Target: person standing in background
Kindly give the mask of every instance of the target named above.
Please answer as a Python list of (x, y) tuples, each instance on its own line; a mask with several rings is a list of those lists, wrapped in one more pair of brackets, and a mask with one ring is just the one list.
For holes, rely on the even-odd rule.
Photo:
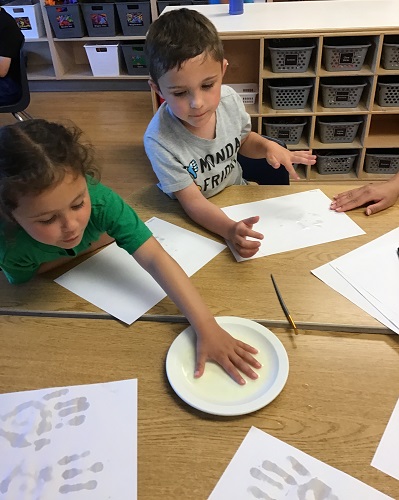
[(16, 103), (19, 99), (21, 95), (20, 72), (20, 50), (24, 41), (24, 37), (15, 20), (12, 16), (7, 13), (4, 9), (0, 7), (0, 105), (6, 105)]

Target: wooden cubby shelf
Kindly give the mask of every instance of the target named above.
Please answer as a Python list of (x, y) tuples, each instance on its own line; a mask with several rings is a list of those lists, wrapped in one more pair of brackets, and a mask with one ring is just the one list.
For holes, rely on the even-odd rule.
[[(356, 0), (333, 0), (322, 2), (269, 2), (263, 3), (245, 3), (243, 15), (229, 16), (227, 4), (187, 5), (202, 13), (214, 23), (222, 39), (229, 64), (224, 80), (226, 84), (256, 84), (260, 88), (254, 103), (246, 105), (252, 120), (253, 130), (264, 134), (264, 123), (266, 118), (303, 119), (307, 121), (298, 143), (287, 145), (291, 149), (331, 150), (331, 153), (353, 150), (357, 151), (357, 158), (351, 171), (345, 174), (319, 174), (316, 167), (299, 167), (302, 180), (343, 180), (386, 179), (388, 174), (369, 174), (364, 171), (366, 148), (380, 148), (390, 150), (399, 144), (399, 28), (396, 23), (399, 18), (399, 3), (388, 0), (360, 2)], [(97, 77), (92, 74), (84, 45), (88, 42), (122, 41), (144, 41), (146, 36), (118, 36), (107, 38), (85, 36), (81, 38), (57, 39), (52, 30), (43, 1), (41, 0), (46, 36), (28, 41), (25, 45), (28, 58), (28, 76), (31, 81), (45, 81), (50, 88), (53, 81), (79, 83), (81, 87), (106, 81), (122, 83), (127, 80), (146, 82), (148, 75), (130, 75), (125, 72), (115, 77)], [(310, 81), (311, 87), (305, 106), (294, 109), (287, 106), (277, 109), (273, 106), (271, 88), (279, 81), (294, 81), (307, 85)], [(321, 142), (319, 121), (327, 118), (332, 119), (362, 120), (357, 132), (351, 142)], [(340, 84), (358, 82), (365, 84), (359, 102), (351, 107), (342, 107), (346, 90), (336, 95), (341, 107), (326, 106), (323, 100), (323, 87), (330, 81)], [(287, 71), (275, 70), (273, 64), (282, 63), (271, 54), (276, 47), (286, 48), (291, 45), (304, 48), (298, 59), (299, 65), (307, 53), (306, 48), (312, 47), (306, 69), (301, 72), (288, 70), (296, 57), (288, 54)], [(385, 81), (398, 82), (398, 104), (381, 105), (379, 98), (380, 83)], [(350, 66), (360, 55), (352, 47), (367, 47), (362, 66), (354, 70)], [(349, 48), (337, 59), (329, 52), (333, 46)], [(158, 17), (157, 0), (149, 0), (152, 21)], [(388, 57), (385, 49), (394, 50), (398, 44), (398, 55)], [(154, 112), (159, 104), (153, 93)], [(387, 61), (395, 61), (387, 68)], [(180, 7), (168, 6), (168, 10)], [(127, 82), (131, 87), (137, 83)]]

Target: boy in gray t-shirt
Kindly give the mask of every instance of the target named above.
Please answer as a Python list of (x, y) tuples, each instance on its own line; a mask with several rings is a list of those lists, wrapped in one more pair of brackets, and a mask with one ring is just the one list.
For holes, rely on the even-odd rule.
[(252, 227), (260, 218), (255, 216), (236, 223), (207, 199), (229, 186), (246, 184), (237, 157), (238, 152), (250, 158), (265, 158), (272, 167), (279, 168), (283, 164), (293, 178), (298, 179), (292, 163), (314, 164), (317, 158), (308, 151), (298, 151), (292, 152), (252, 131), (250, 118), (239, 96), (231, 87), (221, 85), (228, 64), (224, 57), (222, 43), (214, 26), (206, 17), (194, 10), (183, 8), (162, 14), (150, 27), (146, 38), (145, 49), (150, 75), (150, 85), (155, 92), (165, 100), (150, 123), (144, 137), (144, 147), (159, 181), (159, 187), (170, 196), (178, 199), (186, 212), (195, 222), (230, 241), (242, 257), (251, 257), (258, 251), (263, 234), (253, 231)]

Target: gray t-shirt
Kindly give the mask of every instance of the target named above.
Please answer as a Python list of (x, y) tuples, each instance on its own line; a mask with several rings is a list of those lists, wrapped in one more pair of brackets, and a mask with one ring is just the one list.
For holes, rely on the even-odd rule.
[(162, 104), (148, 126), (144, 136), (144, 146), (158, 180), (160, 189), (174, 199), (173, 193), (188, 187), (192, 182), (196, 184), (206, 198), (212, 197), (230, 185), (241, 185), (246, 183), (242, 176), (242, 170), (237, 160), (237, 153), (243, 139), (251, 132), (251, 120), (239, 95), (230, 87), (223, 85), (221, 89), (221, 99), (216, 112), (216, 137), (212, 140), (203, 139), (192, 134), (172, 113), (166, 103)]

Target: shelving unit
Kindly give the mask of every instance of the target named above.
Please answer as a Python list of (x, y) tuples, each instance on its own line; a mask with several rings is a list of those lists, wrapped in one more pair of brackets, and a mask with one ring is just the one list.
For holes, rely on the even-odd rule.
[[(54, 34), (50, 24), (44, 3), (44, 0), (40, 0), (42, 13), (44, 21), (46, 36), (41, 38), (27, 40), (29, 46), (24, 46), (28, 57), (28, 79), (32, 82), (46, 82), (46, 87), (56, 89), (55, 82), (67, 83), (72, 81), (79, 82), (83, 88), (89, 84), (93, 84), (92, 88), (100, 90), (107, 87), (105, 81), (117, 88), (134, 88), (134, 83), (143, 82), (142, 87), (149, 90), (147, 85), (148, 75), (130, 75), (122, 68), (122, 74), (117, 77), (94, 77), (91, 72), (89, 62), (84, 49), (84, 43), (96, 41), (102, 44), (111, 41), (129, 42), (134, 41), (144, 41), (146, 36), (124, 36), (120, 33), (116, 36), (107, 38), (86, 36), (77, 38), (57, 38)], [(155, 20), (158, 16), (159, 7), (157, 0), (147, 0), (150, 5), (151, 20)], [(181, 3), (192, 4), (191, 0), (181, 0)], [(197, 4), (202, 0), (193, 0)], [(49, 85), (49, 81), (53, 81), (53, 86)], [(125, 81), (130, 79), (130, 84)], [(265, 0), (269, 3), (273, 0)], [(162, 0), (160, 4), (166, 3)], [(207, 4), (207, 0), (202, 2)], [(171, 3), (176, 4), (176, 0)]]
[[(395, 20), (399, 18), (399, 2), (395, 3), (388, 0), (339, 0), (324, 2), (285, 2), (258, 4), (245, 4), (243, 16), (229, 16), (225, 5), (191, 6), (205, 15), (214, 23), (223, 41), (229, 66), (224, 78), (224, 84), (245, 83), (259, 83), (259, 93), (255, 103), (246, 107), (251, 117), (254, 132), (264, 133), (264, 121), (271, 118), (303, 118), (307, 122), (298, 144), (288, 146), (290, 150), (311, 149), (323, 152), (329, 151), (332, 155), (358, 153), (353, 167), (349, 173), (320, 174), (315, 166), (299, 166), (298, 172), (303, 180), (343, 181), (354, 180), (378, 180), (390, 178), (390, 174), (371, 174), (364, 171), (365, 154), (371, 148), (381, 148), (388, 153), (399, 147), (399, 105), (394, 107), (381, 107), (376, 102), (378, 78), (382, 76), (394, 75), (399, 85), (399, 69), (387, 70), (382, 67), (382, 51), (384, 40), (390, 40), (392, 35), (399, 35), (399, 29)], [(303, 72), (273, 72), (269, 47), (273, 40), (303, 39), (314, 45), (308, 68)], [(341, 41), (366, 41), (369, 45), (363, 66), (358, 70), (326, 71), (325, 47), (337, 38)], [(272, 107), (269, 85), (281, 80), (311, 83), (312, 87), (308, 101), (302, 109), (276, 109)], [(359, 104), (354, 107), (324, 107), (322, 99), (322, 84), (330, 84), (332, 78), (337, 82), (366, 82)], [(319, 120), (328, 117), (346, 117), (350, 120), (361, 120), (355, 139), (349, 143), (325, 143), (320, 141)], [(154, 98), (154, 112), (158, 106)], [(176, 7), (166, 7), (170, 10)]]
[(47, 38), (40, 38), (38, 39), (28, 39), (26, 40), (24, 49), (27, 56), (28, 65), (27, 70), (29, 80), (55, 80), (55, 74), (49, 42)]
[[(331, 150), (332, 154), (356, 149), (358, 155), (353, 170), (346, 174), (319, 174), (315, 167), (299, 167), (299, 172), (303, 180), (379, 180), (388, 178), (390, 174), (369, 174), (363, 170), (366, 151), (372, 148), (382, 148), (388, 152), (399, 146), (399, 106), (381, 107), (376, 101), (379, 78), (392, 75), (399, 80), (399, 63), (397, 69), (387, 70), (382, 67), (382, 52), (384, 41), (392, 42), (392, 36), (399, 36), (399, 28), (396, 21), (399, 17), (399, 3), (388, 0), (334, 0), (324, 1), (272, 2), (245, 4), (244, 15), (229, 16), (227, 4), (211, 5), (186, 5), (203, 13), (214, 23), (223, 41), (229, 65), (223, 83), (255, 83), (259, 85), (259, 92), (255, 103), (246, 106), (252, 120), (253, 130), (263, 134), (265, 118), (301, 117), (307, 122), (298, 144), (287, 146), (291, 149)], [(28, 59), (28, 76), (34, 89), (66, 90), (125, 90), (148, 89), (147, 75), (134, 76), (124, 73), (116, 77), (93, 77), (84, 47), (84, 43), (96, 41), (103, 43), (110, 41), (128, 42), (145, 40), (145, 36), (88, 37), (64, 39), (54, 37), (44, 4), (44, 0), (40, 0), (46, 32), (46, 37), (27, 41), (26, 48)], [(273, 40), (296, 39), (307, 39), (314, 46), (307, 71), (300, 73), (273, 73), (269, 47)], [(327, 71), (323, 54), (326, 45), (330, 44), (332, 37), (343, 39), (366, 39), (370, 46), (361, 69), (354, 71)], [(323, 106), (321, 86), (332, 78), (338, 82), (355, 78), (366, 83), (359, 104), (352, 108), (328, 108)], [(301, 82), (311, 82), (312, 88), (306, 106), (301, 109), (273, 109), (269, 85), (277, 80), (294, 79)], [(354, 140), (350, 143), (321, 143), (318, 125), (320, 118), (333, 116), (361, 119), (361, 124)], [(157, 0), (149, 0), (152, 20), (158, 17)], [(154, 112), (159, 104), (153, 93)], [(178, 8), (168, 6), (167, 10)]]

